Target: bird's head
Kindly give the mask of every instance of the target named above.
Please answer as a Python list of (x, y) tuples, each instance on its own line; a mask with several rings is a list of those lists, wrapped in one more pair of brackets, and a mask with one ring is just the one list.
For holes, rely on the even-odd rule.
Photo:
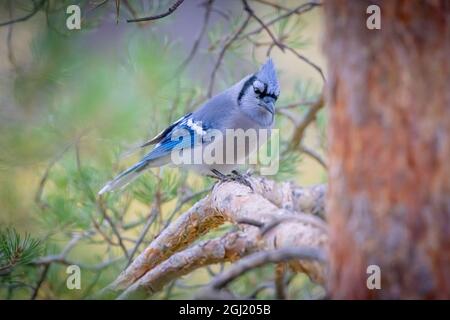
[(275, 111), (275, 103), (279, 96), (280, 90), (275, 68), (274, 63), (270, 57), (255, 74), (246, 77), (241, 83), (240, 91), (237, 98), (240, 109), (254, 119), (265, 124), (268, 122), (272, 123)]

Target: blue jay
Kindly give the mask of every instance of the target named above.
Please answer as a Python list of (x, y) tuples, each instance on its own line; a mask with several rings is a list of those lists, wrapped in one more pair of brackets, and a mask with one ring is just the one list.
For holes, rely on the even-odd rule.
[[(145, 143), (141, 147), (156, 144), (154, 148), (137, 163), (124, 171), (108, 183), (99, 191), (99, 195), (116, 189), (123, 188), (148, 168), (159, 167), (171, 163), (171, 153), (175, 151), (190, 151), (199, 146), (212, 143), (213, 139), (208, 139), (208, 132), (213, 130), (224, 133), (227, 129), (241, 129), (245, 130), (252, 129), (266, 129), (270, 131), (274, 121), (275, 103), (279, 96), (280, 90), (275, 68), (272, 60), (270, 57), (256, 73), (245, 77), (233, 86), (210, 99), (195, 111), (187, 114), (173, 123), (152, 139)], [(226, 163), (216, 164), (196, 164), (189, 167), (202, 174), (212, 175), (220, 179), (225, 179), (231, 171), (236, 177), (240, 177), (238, 173), (233, 169), (237, 167), (236, 163)], [(243, 156), (247, 156), (258, 147), (254, 145), (247, 146)], [(189, 134), (179, 134), (185, 131)]]

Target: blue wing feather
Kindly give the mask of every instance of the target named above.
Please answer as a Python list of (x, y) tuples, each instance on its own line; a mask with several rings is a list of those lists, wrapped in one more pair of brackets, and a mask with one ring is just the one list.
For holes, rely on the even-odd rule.
[[(166, 156), (174, 150), (178, 150), (191, 148), (202, 141), (201, 137), (192, 127), (188, 125), (188, 120), (192, 119), (192, 114), (188, 114), (177, 122), (176, 124), (170, 127), (170, 130), (165, 129), (165, 135), (159, 139), (159, 142), (151, 152), (144, 156), (142, 160), (146, 161), (150, 161)], [(207, 130), (206, 126), (202, 123), (202, 130)]]
[(152, 165), (152, 162), (168, 155), (174, 150), (178, 150), (191, 148), (195, 145), (203, 142), (203, 136), (207, 129), (204, 123), (194, 122), (193, 119), (192, 114), (188, 114), (177, 121), (143, 146), (147, 145), (157, 143), (154, 149), (143, 157), (140, 161), (120, 174), (104, 186), (99, 192), (100, 195), (107, 192), (122, 188), (135, 179), (147, 168)]
[(192, 113), (188, 113), (176, 121), (174, 122), (168, 127), (155, 136), (155, 137), (141, 145), (141, 147), (143, 147), (161, 142), (166, 136), (170, 134), (175, 127), (187, 119), (192, 116)]

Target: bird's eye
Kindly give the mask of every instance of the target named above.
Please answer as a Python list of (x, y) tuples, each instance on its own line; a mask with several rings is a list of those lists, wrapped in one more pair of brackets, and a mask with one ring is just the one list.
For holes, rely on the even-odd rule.
[(258, 80), (256, 80), (255, 82), (254, 80), (253, 86), (254, 92), (259, 95), (265, 92), (265, 87), (266, 87), (264, 83)]

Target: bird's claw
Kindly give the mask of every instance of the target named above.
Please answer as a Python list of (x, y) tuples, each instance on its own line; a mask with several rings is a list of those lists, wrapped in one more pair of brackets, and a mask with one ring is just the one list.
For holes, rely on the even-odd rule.
[(243, 175), (234, 169), (231, 173), (232, 174), (225, 175), (217, 170), (215, 169), (211, 169), (212, 173), (213, 173), (215, 178), (219, 179), (220, 181), (227, 182), (232, 181), (237, 182), (244, 185), (248, 187), (253, 191), (254, 191), (252, 186), (250, 182), (249, 182), (247, 178), (249, 176), (245, 175), (247, 174)]
[(248, 179), (249, 175), (245, 174), (243, 175), (237, 171), (233, 169), (232, 174), (234, 181), (238, 182), (249, 187), (252, 191), (254, 191), (252, 186), (249, 180)]

